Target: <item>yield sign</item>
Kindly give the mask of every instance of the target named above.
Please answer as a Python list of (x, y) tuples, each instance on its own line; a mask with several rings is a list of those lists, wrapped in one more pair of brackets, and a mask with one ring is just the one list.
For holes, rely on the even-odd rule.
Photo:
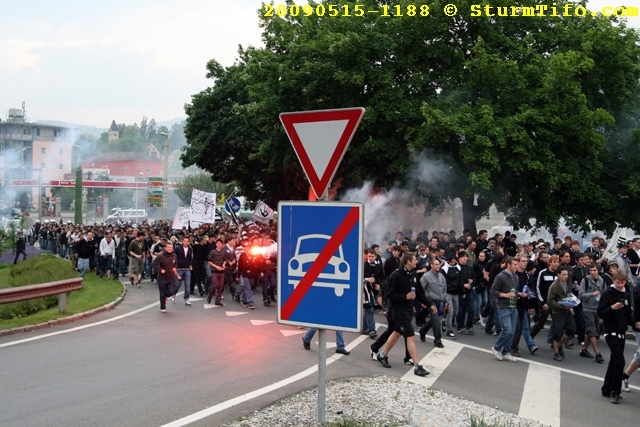
[(361, 106), (356, 108), (280, 113), (280, 119), (299, 159), (312, 188), (317, 198), (321, 199), (330, 184), (358, 126), (365, 111)]

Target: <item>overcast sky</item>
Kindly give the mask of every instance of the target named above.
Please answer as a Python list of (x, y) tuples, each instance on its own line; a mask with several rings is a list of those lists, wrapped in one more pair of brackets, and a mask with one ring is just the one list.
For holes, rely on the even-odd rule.
[[(108, 127), (114, 118), (117, 123), (138, 124), (143, 116), (163, 121), (185, 116), (183, 108), (192, 95), (206, 88), (211, 82), (204, 77), (206, 62), (214, 58), (227, 67), (234, 62), (238, 46), (261, 46), (257, 15), (261, 0), (120, 0), (98, 1), (76, 0), (29, 0), (3, 6), (0, 30), (0, 80), (2, 87), (0, 102), (0, 118), (5, 119), (8, 108), (20, 108), (24, 100), (29, 121), (58, 120), (75, 124)], [(589, 0), (592, 10), (613, 3), (606, 0)], [(628, 19), (633, 27), (640, 27), (640, 17)], [(615, 5), (622, 3), (637, 5), (637, 0), (615, 1)]]

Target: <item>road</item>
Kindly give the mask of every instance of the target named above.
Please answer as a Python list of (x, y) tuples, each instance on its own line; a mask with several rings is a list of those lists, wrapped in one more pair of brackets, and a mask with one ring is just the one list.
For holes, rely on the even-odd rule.
[[(193, 300), (193, 307), (186, 307), (181, 298), (168, 306), (168, 314), (159, 313), (157, 292), (153, 284), (144, 281), (142, 289), (129, 289), (125, 299), (115, 310), (55, 328), (0, 338), (0, 426), (208, 426), (225, 424), (294, 393), (314, 387), (317, 383), (317, 345), (312, 343), (312, 351), (305, 351), (301, 344), (302, 329), (276, 324), (276, 307), (257, 306), (254, 311), (229, 301), (223, 308), (209, 305), (203, 300)], [(518, 363), (498, 362), (489, 351), (493, 338), (476, 327), (476, 335), (445, 342), (445, 349), (434, 349), (430, 339), (417, 345), (422, 362), (433, 373), (427, 378), (415, 377), (408, 366), (402, 364), (403, 350), (397, 346), (389, 356), (393, 369), (385, 369), (370, 358), (368, 346), (371, 342), (367, 336), (346, 333), (345, 338), (352, 353), (348, 356), (335, 355), (329, 348), (328, 379), (385, 374), (396, 376), (553, 425), (570, 426), (606, 425), (613, 419), (624, 425), (634, 425), (640, 415), (640, 373), (631, 377), (632, 393), (623, 393), (624, 402), (616, 406), (600, 396), (600, 384), (607, 366), (578, 356), (578, 350), (567, 350), (567, 359), (560, 363), (552, 360), (550, 348), (543, 344), (535, 356), (525, 355)], [(630, 360), (635, 349), (635, 341), (627, 344), (626, 359)], [(330, 331), (326, 336), (330, 346), (334, 338)], [(603, 354), (608, 361), (608, 349), (603, 342)], [(377, 322), (385, 322), (378, 314)]]

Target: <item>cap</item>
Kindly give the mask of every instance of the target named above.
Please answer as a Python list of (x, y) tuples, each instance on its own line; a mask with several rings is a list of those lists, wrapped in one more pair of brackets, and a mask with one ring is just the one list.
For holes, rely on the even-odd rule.
[(617, 247), (618, 248), (627, 247), (627, 243), (622, 242), (618, 242)]
[(612, 261), (608, 261), (608, 266), (615, 265), (619, 267), (618, 261), (614, 260), (610, 260)]

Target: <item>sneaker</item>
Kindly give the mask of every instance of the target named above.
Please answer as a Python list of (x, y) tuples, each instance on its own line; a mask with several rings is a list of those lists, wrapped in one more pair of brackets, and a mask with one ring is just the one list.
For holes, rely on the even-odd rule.
[(335, 353), (336, 352), (338, 354), (349, 355), (350, 353), (351, 352), (343, 348), (339, 349), (336, 349)]
[(255, 309), (255, 305), (251, 305), (248, 307), (252, 310)]
[(584, 349), (586, 350), (581, 350), (579, 354), (580, 357), (590, 358), (594, 358), (593, 354), (591, 354), (588, 350)]
[(513, 355), (509, 353), (507, 353), (502, 355), (504, 360), (506, 360), (512, 362), (517, 362), (517, 358)]
[(211, 297), (207, 297), (207, 304), (210, 304), (211, 302)]
[(492, 334), (492, 336), (497, 336), (500, 334), (496, 331), (495, 330)]
[(466, 334), (466, 330), (462, 329), (458, 329), (457, 332), (458, 335), (464, 335)]
[(604, 359), (600, 352), (595, 355), (595, 361), (598, 363), (603, 363), (604, 361)]
[(631, 390), (629, 386), (629, 380), (628, 378), (622, 380), (622, 386), (621, 390), (625, 392), (630, 392)]
[(563, 359), (557, 351), (553, 356), (553, 360), (558, 361), (562, 361)]
[(412, 359), (410, 358), (405, 357), (404, 360), (404, 364), (414, 366), (414, 363)]
[(444, 333), (446, 330), (446, 326), (444, 322), (443, 322), (441, 326), (442, 326), (442, 332)]
[(563, 359), (565, 358), (565, 354), (564, 351), (560, 345), (560, 347), (558, 352), (559, 354), (562, 358)]
[(491, 350), (495, 357), (500, 361), (504, 360), (502, 353), (496, 349), (492, 346)]
[(446, 332), (446, 336), (451, 339), (456, 339), (456, 337), (454, 333), (450, 330)]
[(304, 340), (304, 338), (302, 338), (303, 346), (305, 350), (310, 350), (310, 343)]
[(467, 329), (466, 330), (466, 334), (470, 335), (474, 335), (475, 333), (474, 334), (474, 330), (473, 328), (469, 328)]
[(166, 313), (168, 311), (166, 309), (162, 309), (160, 310), (162, 313)]
[(173, 301), (175, 304), (175, 294), (171, 296), (172, 303)]
[(444, 348), (444, 346), (442, 342), (434, 342), (434, 346), (437, 348)]
[(483, 317), (482, 318), (481, 316), (480, 321), (481, 326), (486, 327), (487, 318)]
[(422, 366), (423, 365), (418, 365), (414, 370), (414, 374), (418, 376), (426, 376), (430, 374), (429, 371), (425, 370)]
[(574, 346), (574, 342), (571, 340), (567, 340), (565, 343), (565, 347), (568, 348), (570, 348)]
[(614, 391), (614, 392), (611, 393), (611, 397), (610, 399), (612, 404), (618, 404), (620, 400), (620, 394)]
[(531, 355), (535, 354), (538, 350), (539, 349), (538, 346), (534, 346), (529, 350)]
[(189, 299), (186, 299), (185, 301), (185, 305), (190, 306), (192, 305)]
[(369, 334), (370, 339), (376, 339), (377, 337), (377, 333), (375, 332), (373, 332)]
[(216, 301), (214, 304), (217, 306), (224, 306), (224, 304), (220, 301)]
[(370, 353), (373, 360), (377, 360), (377, 354), (379, 353), (374, 352), (371, 348), (370, 346)]
[(391, 368), (391, 366), (388, 362), (388, 358), (387, 356), (383, 357), (379, 354), (376, 355), (376, 360), (380, 362), (384, 368)]
[(516, 357), (521, 357), (521, 355), (519, 351), (514, 349), (515, 350), (511, 350), (511, 354), (509, 355), (513, 355), (511, 356), (518, 358)]
[(249, 305), (245, 302), (243, 301), (241, 302), (240, 302), (243, 307), (245, 307)]

